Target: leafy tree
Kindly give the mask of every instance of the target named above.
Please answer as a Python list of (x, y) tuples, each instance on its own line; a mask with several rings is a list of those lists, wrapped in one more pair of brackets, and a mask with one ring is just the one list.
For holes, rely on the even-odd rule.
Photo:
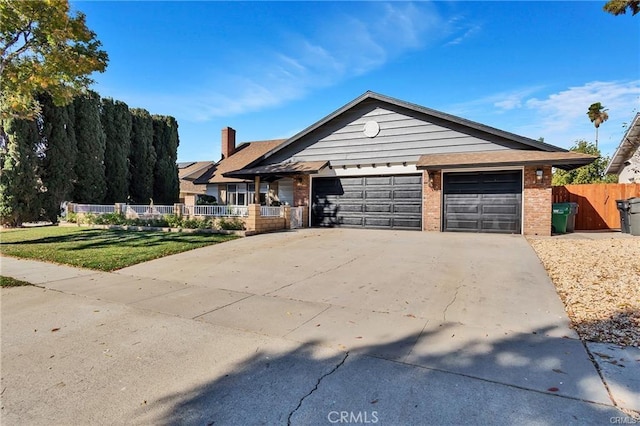
[(153, 143), (156, 155), (156, 162), (154, 172), (153, 195), (154, 201), (160, 204), (171, 204), (177, 202), (179, 198), (179, 183), (177, 161), (177, 150), (179, 143), (177, 120), (169, 116), (153, 115)]
[(106, 185), (104, 159), (106, 142), (100, 119), (100, 107), (101, 103), (99, 95), (93, 91), (86, 94), (76, 97), (73, 103), (75, 114), (75, 134), (77, 142), (78, 153), (75, 171), (77, 178), (73, 195), (73, 201), (81, 203), (102, 203), (106, 193)]
[(590, 120), (594, 125), (596, 130), (595, 137), (595, 146), (597, 149), (598, 143), (598, 130), (600, 125), (604, 122), (608, 120), (607, 109), (599, 102), (591, 104), (587, 112), (587, 114)]
[(631, 12), (633, 16), (640, 12), (640, 0), (611, 0), (606, 3), (603, 8), (605, 11), (617, 16), (626, 13), (628, 8)]
[(87, 27), (85, 15), (79, 12), (71, 15), (68, 0), (29, 1), (19, 0), (1, 0), (0, 5), (0, 117), (35, 118), (39, 110), (39, 105), (34, 98), (36, 93), (48, 91), (56, 105), (70, 104), (71, 100), (93, 82), (89, 75), (95, 71), (102, 72), (107, 68), (108, 54), (100, 49), (101, 43), (96, 39), (96, 34)]
[(112, 204), (118, 202), (127, 202), (130, 181), (129, 162), (129, 157), (131, 146), (131, 136), (132, 120), (128, 105), (123, 102), (110, 99), (102, 99), (101, 120), (102, 125), (106, 138), (106, 147), (104, 160), (105, 164), (105, 173), (107, 185), (107, 190), (105, 198), (105, 203)]
[(17, 119), (7, 119), (0, 122), (0, 138), (3, 142), (3, 148), (0, 152), (0, 223), (7, 226), (21, 226), (23, 222), (38, 220), (40, 213), (39, 205), (40, 193), (40, 186), (38, 178), (38, 164), (39, 160), (35, 149), (40, 143), (40, 138), (36, 122), (31, 120)]
[(53, 100), (49, 94), (42, 94), (38, 96), (41, 107), (41, 132), (44, 155), (41, 174), (41, 179), (44, 186), (43, 201), (44, 214), (47, 219), (55, 223), (59, 215), (61, 202), (70, 200), (72, 195), (76, 179), (75, 168), (78, 155), (78, 151), (74, 127), (75, 117), (73, 103), (66, 106), (55, 106)]
[(578, 140), (570, 150), (573, 151), (593, 155), (598, 157), (593, 163), (567, 172), (560, 169), (555, 169), (552, 178), (552, 185), (557, 186), (561, 186), (571, 184), (608, 183), (617, 182), (617, 176), (613, 175), (604, 175), (604, 171), (609, 161), (609, 157), (601, 157), (599, 149), (593, 144), (584, 140)]
[(153, 137), (154, 133), (153, 124), (153, 120), (149, 112), (143, 109), (131, 109), (132, 116), (131, 147), (129, 159), (130, 171), (131, 178), (129, 192), (129, 196), (132, 202), (147, 204), (153, 196), (153, 190), (154, 172), (156, 160), (156, 156), (153, 144)]

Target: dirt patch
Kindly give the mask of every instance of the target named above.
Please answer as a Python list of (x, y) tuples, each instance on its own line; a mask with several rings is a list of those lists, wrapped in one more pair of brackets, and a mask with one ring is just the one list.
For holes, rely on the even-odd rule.
[(572, 239), (548, 238), (530, 238), (529, 241), (544, 265), (562, 300), (574, 328), (583, 339), (593, 341), (640, 347), (640, 238)]

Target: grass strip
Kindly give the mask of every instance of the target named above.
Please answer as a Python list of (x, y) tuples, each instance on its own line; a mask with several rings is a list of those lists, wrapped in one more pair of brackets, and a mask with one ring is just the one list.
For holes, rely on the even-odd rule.
[(186, 251), (231, 240), (238, 237), (231, 235), (200, 233), (171, 233), (151, 231), (110, 230), (52, 226), (47, 227), (3, 230), (0, 234), (0, 254), (14, 257), (44, 261), (103, 271), (112, 271), (143, 262)]

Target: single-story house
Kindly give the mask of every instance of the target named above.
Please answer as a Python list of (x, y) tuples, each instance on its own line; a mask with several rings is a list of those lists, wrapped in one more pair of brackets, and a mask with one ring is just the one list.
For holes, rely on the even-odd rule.
[(605, 174), (614, 174), (618, 175), (618, 183), (640, 183), (640, 113), (637, 113), (630, 125), (627, 129), (619, 145), (605, 170)]
[[(255, 197), (254, 179), (248, 179), (224, 176), (225, 172), (242, 169), (282, 143), (285, 139), (247, 142), (236, 146), (236, 131), (229, 127), (222, 129), (221, 146), (222, 159), (205, 170), (193, 181), (194, 186), (202, 188), (201, 193), (215, 197), (218, 204), (237, 205), (247, 205), (252, 203)], [(278, 188), (278, 183), (265, 181), (259, 184), (259, 199), (261, 204), (270, 205), (277, 205), (281, 202), (292, 203), (292, 197), (287, 197), (287, 188)]]
[(197, 185), (193, 182), (207, 170), (215, 164), (213, 161), (199, 161), (197, 162), (187, 162), (177, 163), (180, 188), (179, 198), (181, 203), (189, 205), (195, 205), (198, 195), (205, 194), (206, 192), (206, 187), (202, 185)]
[[(303, 224), (316, 227), (349, 227), (438, 231), (462, 231), (549, 235), (551, 231), (551, 167), (569, 170), (591, 163), (596, 157), (574, 152), (458, 117), (372, 92), (367, 92), (287, 140), (250, 143), (245, 149), (250, 155), (234, 158), (242, 152), (240, 148), (234, 151), (235, 131), (223, 129), (223, 160), (193, 182), (207, 185), (207, 193), (217, 193), (221, 203), (268, 203), (273, 201), (301, 208)], [(237, 186), (234, 196), (233, 184), (247, 186), (241, 193)], [(252, 191), (259, 187), (259, 196)]]

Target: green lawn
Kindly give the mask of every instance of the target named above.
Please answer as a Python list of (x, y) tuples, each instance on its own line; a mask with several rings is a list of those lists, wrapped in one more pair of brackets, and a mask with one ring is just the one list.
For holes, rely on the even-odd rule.
[(30, 283), (12, 278), (10, 277), (0, 276), (0, 287), (10, 287), (27, 286), (31, 285)]
[(52, 226), (48, 227), (8, 230), (0, 231), (0, 254), (9, 256), (39, 260), (105, 271), (112, 271), (146, 261), (237, 238), (236, 236), (228, 235), (197, 233), (174, 233), (94, 229)]

